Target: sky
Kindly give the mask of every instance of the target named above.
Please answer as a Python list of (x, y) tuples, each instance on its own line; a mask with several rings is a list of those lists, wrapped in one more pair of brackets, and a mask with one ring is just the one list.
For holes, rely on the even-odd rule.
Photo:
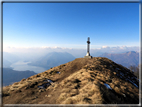
[(3, 47), (43, 47), (54, 47), (71, 48), (75, 48), (82, 49), (86, 48), (87, 42), (87, 38), (90, 37), (91, 44), (91, 48), (112, 47), (120, 47), (125, 46), (130, 47), (139, 46), (139, 3), (3, 3)]

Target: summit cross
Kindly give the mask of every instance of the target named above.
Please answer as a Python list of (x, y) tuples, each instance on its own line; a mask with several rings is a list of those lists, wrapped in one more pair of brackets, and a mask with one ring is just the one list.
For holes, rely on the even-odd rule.
[(92, 56), (90, 56), (89, 48), (90, 46), (90, 38), (88, 36), (87, 47), (87, 52), (86, 56), (83, 57), (86, 58), (92, 58)]

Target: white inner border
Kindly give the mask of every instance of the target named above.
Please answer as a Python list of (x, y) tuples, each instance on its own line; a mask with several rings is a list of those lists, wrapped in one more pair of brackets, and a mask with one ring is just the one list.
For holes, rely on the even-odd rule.
[[(133, 2), (134, 3), (139, 3), (139, 30), (140, 46), (139, 62), (140, 65), (141, 63), (141, 50), (142, 52), (141, 48), (142, 30), (142, 20), (141, 22), (142, 16), (142, 1), (140, 0), (3, 0), (1, 1), (1, 5), (2, 7), (2, 2), (12, 2), (10, 3), (15, 2), (34, 2), (32, 3), (37, 2), (95, 2), (93, 3), (97, 2), (95, 3), (99, 2), (101, 3), (106, 2), (104, 3), (109, 2), (116, 2), (114, 3), (118, 2), (121, 3), (125, 2), (129, 3)], [(139, 104), (3, 104), (3, 106), (140, 106), (141, 104), (141, 65), (139, 68), (139, 81), (140, 79), (139, 86)], [(1, 92), (3, 90), (1, 89), (0, 89)], [(2, 35), (1, 35), (2, 37), (4, 36)], [(0, 101), (1, 103), (3, 102), (1, 101)], [(1, 18), (2, 20), (2, 15)], [(1, 77), (0, 78), (2, 81)], [(3, 45), (2, 43), (1, 45)]]

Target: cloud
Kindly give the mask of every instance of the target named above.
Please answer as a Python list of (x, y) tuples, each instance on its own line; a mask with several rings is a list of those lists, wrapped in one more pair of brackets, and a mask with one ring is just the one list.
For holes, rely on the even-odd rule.
[(111, 48), (108, 46), (102, 46), (102, 48)]
[[(3, 48), (4, 52), (14, 53), (17, 54), (24, 55), (24, 54), (33, 57), (31, 56), (36, 56), (34, 57), (38, 56), (45, 55), (50, 52), (67, 52), (71, 54), (77, 58), (80, 57), (84, 57), (86, 54), (87, 50), (85, 49), (70, 48), (62, 47), (55, 46), (53, 47), (43, 46), (41, 47), (5, 47)], [(119, 46), (113, 47), (107, 46), (103, 46), (100, 48), (91, 48), (90, 50), (90, 54), (94, 56), (99, 56), (100, 54), (107, 53), (121, 53), (131, 51), (135, 51), (139, 52), (139, 47), (137, 46), (130, 46), (132, 47), (124, 46)]]

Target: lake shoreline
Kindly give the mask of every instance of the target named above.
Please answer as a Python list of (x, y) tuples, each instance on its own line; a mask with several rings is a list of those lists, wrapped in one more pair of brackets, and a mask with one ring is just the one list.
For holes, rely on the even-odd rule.
[(42, 67), (34, 66), (28, 64), (32, 62), (26, 61), (18, 61), (10, 65), (10, 68), (14, 69), (12, 70), (21, 71), (34, 71), (36, 73), (40, 73), (46, 71), (46, 69)]

